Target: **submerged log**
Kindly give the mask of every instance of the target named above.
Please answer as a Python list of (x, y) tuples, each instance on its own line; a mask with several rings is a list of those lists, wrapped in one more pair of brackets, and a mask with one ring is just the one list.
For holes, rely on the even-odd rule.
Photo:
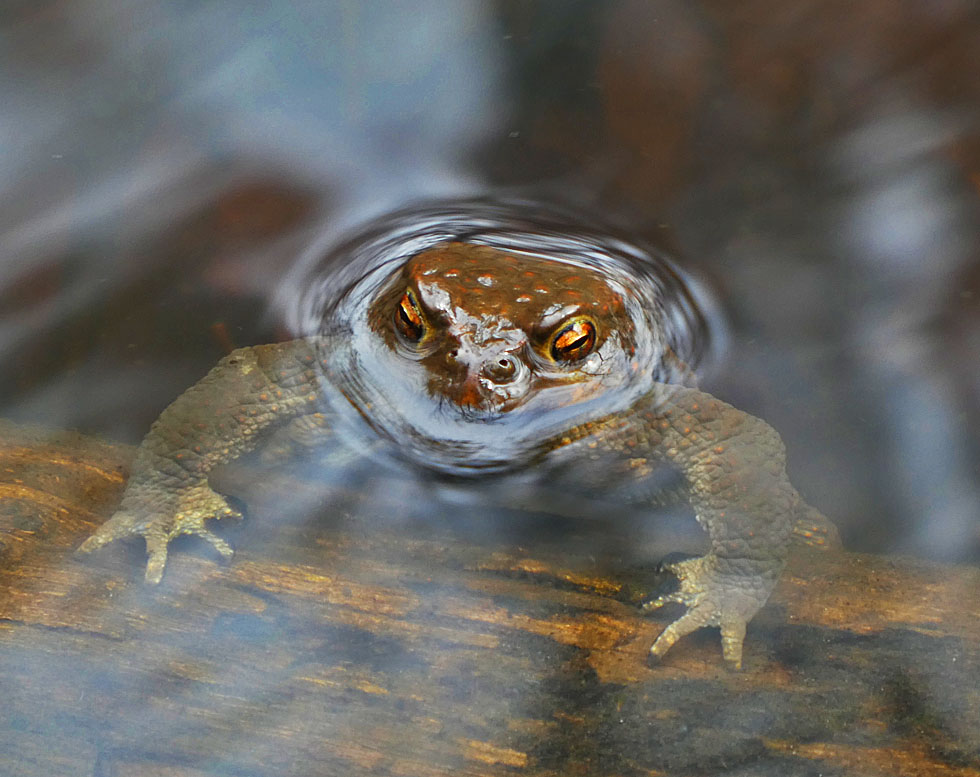
[[(374, 775), (619, 775), (714, 774), (980, 775), (980, 569), (840, 552), (797, 553), (767, 608), (749, 625), (744, 672), (730, 673), (721, 663), (717, 633), (707, 630), (683, 639), (655, 669), (646, 667), (645, 654), (664, 623), (641, 615), (635, 603), (651, 586), (650, 574), (629, 559), (656, 557), (658, 541), (626, 531), (621, 546), (609, 541), (610, 527), (528, 516), (534, 536), (454, 526), (451, 518), (423, 522), (426, 509), (405, 490), (379, 490), (367, 508), (361, 494), (317, 485), (287, 473), (226, 475), (227, 482), (245, 490), (249, 520), (224, 532), (238, 549), (230, 564), (220, 564), (200, 543), (178, 543), (161, 586), (144, 585), (142, 544), (118, 544), (81, 560), (72, 552), (117, 504), (133, 449), (83, 437), (3, 424), (0, 438), (0, 775)], [(285, 497), (329, 518), (316, 523), (282, 518)]]

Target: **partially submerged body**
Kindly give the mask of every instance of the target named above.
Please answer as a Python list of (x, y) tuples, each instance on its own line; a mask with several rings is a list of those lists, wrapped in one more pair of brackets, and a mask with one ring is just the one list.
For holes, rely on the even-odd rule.
[(235, 351), (164, 411), (141, 445), (119, 511), (81, 546), (86, 552), (129, 534), (144, 536), (148, 549), (147, 581), (161, 580), (171, 539), (182, 534), (199, 535), (228, 557), (232, 549), (204, 526), (207, 519), (237, 514), (207, 483), (211, 469), (250, 450), (276, 428), (309, 443), (331, 438), (367, 456), (392, 456), (456, 479), (533, 475), (550, 484), (614, 493), (618, 484), (648, 479), (665, 463), (681, 472), (699, 522), (710, 535), (710, 549), (704, 556), (669, 565), (680, 580), (679, 591), (649, 603), (651, 610), (669, 601), (684, 603), (688, 610), (664, 630), (650, 650), (659, 659), (680, 637), (704, 625), (720, 626), (725, 659), (740, 667), (745, 625), (765, 603), (783, 567), (794, 526), (820, 516), (801, 500), (785, 475), (783, 442), (766, 423), (697, 389), (682, 350), (670, 332), (671, 311), (650, 279), (625, 277), (621, 269), (465, 242), (442, 242), (404, 258), (373, 267), (332, 307), (321, 335)]

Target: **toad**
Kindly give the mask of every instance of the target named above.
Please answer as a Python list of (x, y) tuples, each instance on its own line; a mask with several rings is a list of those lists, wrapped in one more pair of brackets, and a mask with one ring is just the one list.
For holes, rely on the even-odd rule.
[(621, 484), (649, 479), (664, 464), (680, 472), (698, 521), (711, 538), (706, 554), (665, 565), (680, 581), (676, 590), (647, 602), (646, 610), (680, 602), (687, 610), (663, 630), (650, 649), (658, 661), (679, 638), (703, 626), (720, 626), (724, 659), (740, 668), (746, 624), (765, 603), (784, 565), (794, 527), (824, 521), (799, 495), (786, 477), (784, 445), (770, 425), (700, 390), (667, 324), (672, 313), (653, 277), (630, 275), (621, 265), (448, 239), (404, 257), (380, 262), (351, 283), (328, 311), (319, 334), (287, 342), (237, 349), (165, 409), (140, 445), (119, 510), (80, 547), (87, 552), (129, 535), (143, 536), (147, 549), (146, 581), (160, 582), (171, 539), (186, 533), (205, 539), (223, 556), (233, 555), (230, 546), (206, 527), (207, 520), (238, 514), (208, 483), (210, 471), (254, 448), (271, 431), (284, 427), (293, 437), (347, 445), (364, 456), (389, 455), (458, 482), (533, 473), (552, 484), (568, 481), (569, 487), (614, 492)]

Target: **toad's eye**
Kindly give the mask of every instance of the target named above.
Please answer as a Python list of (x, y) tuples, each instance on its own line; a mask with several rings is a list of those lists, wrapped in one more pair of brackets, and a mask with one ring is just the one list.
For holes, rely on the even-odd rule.
[(407, 290), (401, 298), (394, 314), (394, 324), (403, 337), (410, 342), (415, 343), (419, 342), (425, 334), (426, 326), (420, 308), (412, 291)]
[(587, 318), (575, 318), (558, 329), (552, 340), (550, 351), (552, 359), (559, 362), (571, 362), (579, 360), (590, 354), (596, 344), (596, 327), (593, 321)]

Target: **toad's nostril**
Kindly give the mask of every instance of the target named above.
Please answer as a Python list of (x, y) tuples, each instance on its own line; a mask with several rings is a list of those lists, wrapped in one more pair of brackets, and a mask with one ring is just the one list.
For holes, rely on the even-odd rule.
[(504, 356), (493, 362), (489, 363), (485, 366), (483, 371), (486, 377), (497, 382), (505, 382), (511, 380), (517, 372), (517, 363), (515, 358), (511, 356)]

